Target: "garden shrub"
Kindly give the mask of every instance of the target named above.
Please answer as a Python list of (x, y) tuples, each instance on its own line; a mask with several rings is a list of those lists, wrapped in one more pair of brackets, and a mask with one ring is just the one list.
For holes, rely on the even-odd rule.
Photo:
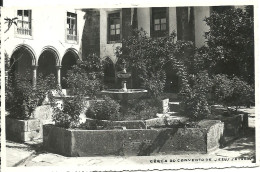
[(50, 95), (51, 98), (49, 99), (52, 99), (52, 105), (54, 112), (52, 116), (52, 118), (55, 123), (55, 125), (60, 127), (67, 128), (73, 128), (78, 127), (80, 120), (80, 113), (82, 112), (83, 106), (83, 100), (78, 97), (65, 98), (64, 96), (62, 99), (62, 103), (63, 101), (62, 107), (57, 106), (56, 101), (55, 103), (55, 98)]
[(158, 99), (145, 99), (141, 100), (133, 100), (129, 101), (128, 106), (128, 112), (127, 116), (125, 116), (123, 120), (143, 120), (150, 119), (156, 117), (156, 114), (160, 112), (161, 105), (161, 101)]
[(169, 36), (158, 38), (156, 39), (149, 37), (145, 31), (141, 29), (142, 30), (135, 30), (133, 36), (127, 38), (127, 40), (123, 40), (123, 46), (116, 49), (116, 55), (118, 58), (117, 66), (122, 70), (122, 61), (125, 61), (127, 65), (127, 71), (132, 73), (132, 82), (134, 88), (139, 88), (141, 87), (145, 89), (149, 90), (149, 95), (155, 98), (160, 96), (163, 92), (166, 80), (166, 76), (163, 67), (167, 62), (169, 57), (169, 52), (174, 44), (174, 39), (175, 35), (173, 34)]
[(230, 9), (225, 11), (221, 13), (213, 12), (209, 17), (205, 19), (206, 23), (209, 27), (209, 31), (204, 34), (207, 40), (207, 49), (209, 50), (203, 52), (210, 62), (208, 68), (215, 74), (223, 73), (229, 76), (237, 76), (250, 84), (254, 84), (254, 25), (253, 6), (246, 6), (245, 10), (238, 8)]
[(97, 100), (90, 104), (90, 105), (85, 114), (87, 118), (88, 117), (93, 119), (102, 120), (118, 120), (119, 118), (119, 116), (120, 106), (118, 102), (110, 98), (111, 97), (104, 96), (103, 100)]
[[(202, 71), (196, 75), (186, 79), (187, 82), (183, 82), (183, 88), (180, 93), (179, 95), (181, 99), (181, 113), (187, 116), (192, 120), (196, 121), (197, 120), (201, 120), (207, 118), (211, 113), (209, 105), (208, 100), (207, 94), (211, 92), (212, 82), (206, 71)], [(189, 78), (189, 83), (188, 81)]]
[(26, 75), (20, 76), (22, 75), (17, 74), (15, 78), (10, 76), (9, 77), (9, 82), (7, 83), (6, 90), (6, 110), (10, 113), (10, 117), (20, 119), (24, 119), (33, 118), (32, 114), (36, 107), (41, 105), (46, 96), (50, 90), (56, 87), (56, 80), (54, 75), (50, 75), (45, 78), (43, 78), (40, 74), (37, 79), (37, 83), (36, 87), (33, 87), (32, 82), (27, 79), (23, 79), (25, 78), (29, 78), (26, 76), (30, 76), (28, 72), (27, 71)]
[(103, 77), (103, 66), (99, 57), (94, 54), (86, 57), (86, 60), (80, 62), (73, 66), (71, 70), (68, 71), (66, 78), (63, 78), (68, 86), (73, 92), (73, 97), (67, 98), (62, 95), (61, 96), (63, 107), (61, 108), (58, 106), (56, 98), (50, 95), (52, 104), (52, 108), (54, 109), (53, 120), (55, 124), (61, 127), (68, 128), (74, 128), (80, 126), (80, 115), (84, 109), (84, 103), (87, 98), (95, 99), (102, 88), (103, 82), (102, 83)]
[(229, 78), (227, 75), (219, 74), (215, 76), (214, 77), (213, 82), (214, 80), (213, 91), (214, 101), (219, 104), (221, 104), (225, 106), (226, 107), (231, 106), (235, 106), (237, 110), (238, 106), (249, 106), (252, 102), (253, 99), (254, 101), (254, 89), (246, 82), (242, 80), (237, 77), (233, 77)]
[(86, 60), (80, 62), (76, 65), (73, 66), (71, 70), (69, 70), (66, 78), (63, 78), (67, 84), (74, 94), (74, 95), (86, 97), (87, 96), (91, 98), (95, 98), (97, 94), (101, 91), (103, 84), (103, 66), (101, 61), (95, 54), (93, 55), (89, 55)]

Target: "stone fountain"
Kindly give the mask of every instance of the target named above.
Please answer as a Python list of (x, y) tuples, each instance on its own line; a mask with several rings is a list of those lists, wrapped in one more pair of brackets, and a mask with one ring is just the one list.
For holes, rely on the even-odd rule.
[(128, 105), (128, 100), (136, 99), (140, 98), (146, 94), (147, 92), (147, 90), (143, 89), (127, 89), (127, 79), (131, 77), (131, 74), (126, 72), (126, 63), (127, 62), (123, 61), (123, 70), (117, 74), (117, 77), (121, 79), (122, 79), (122, 88), (120, 89), (109, 89), (101, 91), (101, 93), (109, 96), (114, 99), (119, 100), (121, 100), (122, 111), (123, 115), (127, 113)]

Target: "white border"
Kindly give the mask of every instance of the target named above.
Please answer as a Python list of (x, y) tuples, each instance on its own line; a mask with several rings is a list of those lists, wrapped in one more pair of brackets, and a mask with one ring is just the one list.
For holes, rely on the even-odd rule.
[[(260, 85), (259, 79), (258, 77), (260, 73), (259, 64), (259, 36), (259, 2), (256, 0), (218, 0), (214, 1), (206, 0), (167, 0), (126, 0), (109, 0), (111, 1), (101, 0), (90, 1), (84, 0), (47, 0), (43, 1), (29, 0), (3, 0), (4, 7), (36, 7), (59, 6), (65, 6), (79, 8), (108, 8), (115, 7), (113, 8), (132, 7), (140, 7), (163, 6), (202, 6), (225, 5), (254, 5), (255, 29), (255, 66), (256, 107), (255, 111), (257, 124), (256, 125), (256, 143), (257, 161), (259, 162), (259, 123), (259, 99), (257, 95), (259, 95), (258, 89)], [(89, 171), (95, 169), (88, 167), (68, 167), (64, 168), (50, 167), (31, 167), (21, 168), (15, 167), (17, 168), (2, 168), (2, 171), (40, 171)], [(4, 125), (5, 127), (4, 113), (1, 113), (2, 117), (1, 118), (2, 136), (1, 140), (2, 146), (1, 156), (2, 160), (1, 162), (4, 167), (5, 165), (5, 140), (4, 138), (5, 134)], [(121, 170), (126, 169), (130, 170), (137, 169), (143, 169), (131, 165), (123, 167), (119, 165), (116, 167), (111, 167), (115, 170)], [(4, 106), (3, 102), (5, 101), (4, 93), (5, 91), (3, 82), (1, 82), (1, 98), (2, 106), (1, 112), (4, 112)], [(4, 81), (5, 77), (4, 76), (4, 54), (2, 50), (3, 44), (1, 47), (2, 54), (1, 63), (1, 68), (2, 72), (1, 80)], [(245, 169), (241, 168), (229, 168), (224, 171), (238, 170), (239, 171), (243, 170), (255, 171), (260, 169), (252, 168)], [(194, 168), (194, 167), (205, 168), (209, 166), (206, 164), (201, 164), (194, 166), (188, 165), (184, 168)], [(177, 165), (170, 165), (172, 166), (164, 165), (163, 169), (181, 168), (181, 166)], [(94, 170), (111, 170), (106, 165)], [(224, 163), (220, 164), (210, 164), (212, 168), (217, 165), (222, 168), (226, 166)], [(218, 169), (212, 169), (209, 171), (215, 171)], [(182, 165), (182, 170), (184, 167)]]

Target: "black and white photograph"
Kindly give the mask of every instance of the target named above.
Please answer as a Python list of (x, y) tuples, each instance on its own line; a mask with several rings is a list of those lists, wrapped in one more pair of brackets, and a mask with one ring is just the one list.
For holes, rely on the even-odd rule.
[(259, 156), (257, 104), (258, 71), (257, 62), (259, 35), (256, 28), (260, 26), (256, 19), (259, 9), (257, 1), (228, 1), (224, 3), (191, 3), (170, 1), (147, 4), (135, 1), (126, 3), (111, 3), (80, 5), (76, 3), (33, 5), (14, 1), (12, 6), (5, 0), (1, 4), (0, 12), (1, 20), (1, 171), (36, 171), (138, 171), (202, 169), (259, 167)]

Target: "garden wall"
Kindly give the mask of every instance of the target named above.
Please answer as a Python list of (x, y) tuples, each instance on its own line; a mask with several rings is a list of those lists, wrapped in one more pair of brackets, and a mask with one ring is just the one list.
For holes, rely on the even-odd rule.
[(194, 153), (207, 153), (218, 148), (222, 139), (224, 126), (222, 122), (215, 120), (207, 120), (200, 122), (198, 128), (171, 128), (149, 129), (104, 130), (76, 130), (60, 128), (52, 125), (43, 125), (43, 145), (46, 150), (49, 151), (67, 156), (78, 156), (82, 157), (91, 156), (104, 156), (108, 155), (127, 156), (138, 156), (136, 155), (144, 156), (156, 154), (171, 154)]

